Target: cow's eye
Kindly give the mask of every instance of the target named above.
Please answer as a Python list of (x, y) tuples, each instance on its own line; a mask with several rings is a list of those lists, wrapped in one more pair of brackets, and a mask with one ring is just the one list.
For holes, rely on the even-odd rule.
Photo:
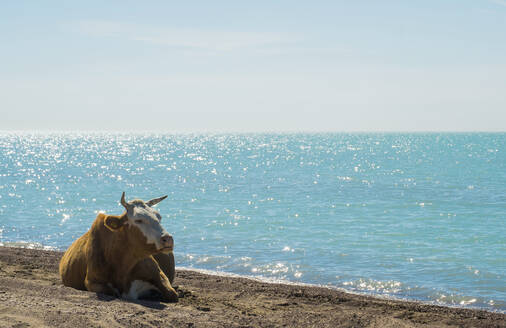
[(135, 220), (135, 223), (141, 224), (144, 222), (141, 220)]

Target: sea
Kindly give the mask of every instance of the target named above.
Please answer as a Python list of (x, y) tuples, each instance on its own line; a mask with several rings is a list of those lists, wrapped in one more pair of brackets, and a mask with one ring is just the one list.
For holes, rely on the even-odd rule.
[(168, 195), (157, 207), (163, 217), (162, 224), (174, 237), (176, 266), (220, 274), (245, 276), (267, 281), (317, 285), (363, 294), (451, 306), (477, 308), (506, 313), (506, 133), (287, 133), (241, 134), (73, 133), (0, 132), (0, 245), (63, 250), (89, 229), (99, 211), (121, 215), (120, 197), (125, 190), (127, 199), (148, 199)]

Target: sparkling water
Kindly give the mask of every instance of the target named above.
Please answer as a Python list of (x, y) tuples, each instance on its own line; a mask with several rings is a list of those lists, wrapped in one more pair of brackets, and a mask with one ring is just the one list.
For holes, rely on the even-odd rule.
[(126, 191), (127, 199), (138, 198), (146, 200), (168, 194), (169, 198), (157, 206), (163, 217), (162, 225), (174, 235), (177, 266), (211, 270), (268, 279), (323, 285), (355, 292), (460, 306), (469, 306), (504, 312), (506, 305), (506, 134), (234, 134), (210, 135), (60, 133), (2, 133), (0, 137), (0, 243), (64, 249), (87, 230), (99, 211), (114, 214), (123, 212), (119, 202), (122, 192)]

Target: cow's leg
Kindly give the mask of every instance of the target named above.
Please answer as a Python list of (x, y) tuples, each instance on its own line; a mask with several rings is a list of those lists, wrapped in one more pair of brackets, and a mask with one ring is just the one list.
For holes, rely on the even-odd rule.
[(152, 256), (151, 256), (138, 262), (131, 272), (128, 279), (131, 283), (137, 280), (143, 281), (149, 283), (155, 287), (160, 292), (162, 300), (168, 302), (178, 302), (178, 295), (176, 291), (172, 288), (170, 281), (167, 277), (158, 263)]
[(119, 295), (118, 291), (111, 285), (110, 284), (91, 280), (86, 277), (84, 283), (87, 290), (92, 292), (101, 293), (109, 295), (118, 297)]
[(165, 253), (160, 253), (153, 255), (153, 256), (158, 263), (158, 264), (169, 280), (170, 284), (172, 285), (174, 281), (175, 275), (175, 263), (174, 256), (172, 252), (171, 252), (167, 254)]
[(155, 276), (152, 282), (158, 289), (162, 295), (162, 300), (168, 302), (178, 302), (178, 295), (177, 293), (172, 287), (169, 280), (165, 274), (160, 270), (158, 275)]

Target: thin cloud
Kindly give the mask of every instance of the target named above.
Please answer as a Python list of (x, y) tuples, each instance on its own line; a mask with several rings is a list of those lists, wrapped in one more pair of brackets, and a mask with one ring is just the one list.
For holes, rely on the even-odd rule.
[(253, 32), (245, 32), (197, 29), (156, 27), (136, 24), (131, 24), (102, 21), (84, 21), (77, 24), (78, 30), (82, 33), (89, 35), (100, 37), (110, 37), (126, 39), (137, 42), (174, 47), (219, 51), (228, 51), (237, 49), (267, 47), (296, 42), (293, 38), (277, 33)]
[(490, 0), (492, 3), (502, 6), (506, 7), (506, 0)]

